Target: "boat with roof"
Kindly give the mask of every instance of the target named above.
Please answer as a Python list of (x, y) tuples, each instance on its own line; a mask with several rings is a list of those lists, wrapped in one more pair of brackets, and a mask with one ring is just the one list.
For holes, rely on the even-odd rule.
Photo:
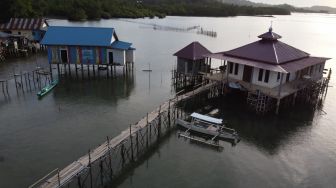
[[(200, 114), (195, 112), (190, 115), (191, 119), (191, 121), (190, 122), (185, 120), (179, 119), (176, 120), (177, 125), (178, 125), (186, 129), (186, 131), (182, 133), (179, 133), (179, 136), (187, 138), (193, 140), (202, 142), (211, 145), (216, 146), (220, 146), (214, 142), (219, 139), (228, 140), (229, 140), (235, 143), (239, 142), (240, 139), (236, 130), (226, 127), (223, 123), (223, 119), (219, 119), (205, 115)], [(189, 132), (194, 132), (203, 134), (211, 137), (210, 141), (205, 141), (191, 137)]]

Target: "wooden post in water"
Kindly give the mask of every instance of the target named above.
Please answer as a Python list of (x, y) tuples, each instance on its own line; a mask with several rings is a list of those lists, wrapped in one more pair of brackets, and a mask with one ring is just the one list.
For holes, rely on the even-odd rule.
[(102, 187), (104, 187), (104, 182), (103, 177), (104, 179), (103, 173), (103, 169), (104, 171), (103, 166), (103, 161), (101, 157), (100, 158), (100, 165), (99, 163), (100, 171), (100, 179), (101, 183), (100, 181)]
[(81, 69), (82, 81), (84, 78), (84, 72), (83, 63), (81, 63)]
[(149, 133), (148, 128), (149, 130), (148, 125), (148, 112), (147, 114), (146, 118), (147, 116), (146, 121), (146, 129), (147, 127), (146, 132), (146, 139), (147, 137), (146, 142), (146, 147), (148, 150), (149, 144)]
[(138, 135), (139, 129), (136, 133), (136, 143), (137, 155), (137, 159), (139, 156), (139, 142)]
[(90, 150), (88, 151), (89, 161), (89, 165), (88, 163), (89, 169), (90, 183), (90, 188), (93, 188), (93, 181), (92, 183), (93, 179), (92, 176), (92, 172), (91, 157)]
[(171, 121), (170, 110), (171, 112), (170, 105), (171, 99), (169, 99), (168, 104), (168, 125), (169, 129), (171, 125)]
[(125, 162), (124, 149), (124, 143), (122, 143), (121, 148), (121, 152), (122, 164), (122, 168), (124, 166)]
[(76, 79), (78, 79), (78, 74), (77, 63), (75, 63), (75, 69)]
[(57, 67), (58, 77), (60, 80), (60, 76), (61, 76), (59, 63), (57, 63)]
[(110, 73), (112, 80), (113, 78), (113, 65), (111, 65), (110, 68)]
[(81, 181), (81, 176), (79, 175), (77, 175), (77, 183), (79, 188), (82, 188)]
[(131, 158), (133, 162), (134, 160), (133, 146), (132, 135), (131, 128), (131, 124), (130, 127), (130, 137), (131, 151)]
[(60, 174), (58, 173), (60, 173), (59, 169), (57, 174), (58, 182), (58, 187), (62, 186), (61, 185), (60, 178)]
[(90, 68), (89, 64), (87, 64), (88, 78), (90, 81)]
[(93, 65), (93, 76), (95, 80), (95, 65), (93, 63), (92, 67)]
[(110, 176), (111, 181), (113, 178), (112, 162), (111, 155), (110, 140), (108, 136), (107, 135), (107, 139), (108, 153), (109, 162)]
[(51, 79), (52, 82), (53, 80), (53, 75), (52, 68), (52, 64), (49, 64), (49, 68)]
[(161, 134), (161, 106), (160, 104), (158, 115), (159, 116), (158, 119), (158, 140), (160, 138)]
[(106, 65), (107, 78), (109, 78), (109, 66), (111, 69), (110, 65)]

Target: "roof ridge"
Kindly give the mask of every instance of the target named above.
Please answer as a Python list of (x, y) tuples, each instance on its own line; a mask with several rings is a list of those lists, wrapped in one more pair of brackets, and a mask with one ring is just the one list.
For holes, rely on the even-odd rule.
[(272, 44), (274, 55), (275, 55), (276, 63), (279, 64), (278, 54), (277, 53), (277, 48), (276, 50), (274, 43), (275, 45), (274, 41)]

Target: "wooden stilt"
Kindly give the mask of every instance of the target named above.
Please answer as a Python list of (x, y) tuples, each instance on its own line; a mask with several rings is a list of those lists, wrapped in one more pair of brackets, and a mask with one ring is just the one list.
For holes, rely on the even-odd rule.
[(76, 79), (78, 79), (78, 72), (77, 63), (75, 63), (75, 69)]
[(81, 69), (82, 81), (84, 78), (84, 70), (82, 62), (81, 64)]
[(134, 157), (133, 148), (133, 142), (132, 138), (131, 125), (130, 126), (129, 130), (130, 128), (130, 136), (129, 140), (130, 138), (131, 150), (131, 160), (134, 161)]
[(89, 64), (87, 64), (88, 78), (90, 81), (90, 68)]
[(93, 180), (92, 171), (91, 156), (91, 152), (89, 149), (88, 153), (89, 159), (89, 164), (88, 165), (89, 169), (90, 183), (90, 188), (93, 188)]
[(94, 64), (92, 65), (93, 69), (93, 76), (95, 80), (95, 65)]
[(106, 65), (107, 71), (107, 78), (109, 78), (109, 69), (110, 65)]
[[(60, 79), (61, 74), (60, 71), (60, 67), (58, 63), (57, 64), (58, 78)], [(33, 73), (33, 75), (34, 75), (34, 74)]]
[(280, 104), (281, 99), (279, 99), (281, 98), (277, 99), (276, 109), (275, 113), (278, 115), (279, 114), (279, 110)]

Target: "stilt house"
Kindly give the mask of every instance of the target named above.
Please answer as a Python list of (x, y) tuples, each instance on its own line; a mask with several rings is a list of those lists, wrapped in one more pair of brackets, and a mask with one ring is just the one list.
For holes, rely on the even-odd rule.
[(48, 59), (50, 64), (94, 64), (117, 65), (123, 65), (134, 62), (134, 48), (131, 47), (131, 43), (120, 41), (114, 29), (114, 28), (81, 27), (50, 26), (41, 43), (42, 44), (47, 46), (48, 52)]
[(192, 43), (188, 45), (174, 54), (174, 56), (177, 56), (177, 71), (178, 73), (189, 74), (194, 75), (199, 73), (200, 72), (208, 72), (210, 67), (206, 65), (205, 58), (206, 60), (205, 55), (211, 54), (211, 52), (201, 44), (198, 42), (192, 42)]
[(293, 94), (296, 96), (297, 92), (305, 88), (310, 84), (320, 82), (323, 77), (323, 72), (326, 61), (330, 58), (312, 56), (308, 53), (293, 47), (280, 41), (281, 36), (273, 32), (271, 27), (269, 31), (259, 36), (260, 40), (232, 50), (212, 54), (207, 56), (209, 59), (213, 58), (222, 60), (227, 68), (225, 73), (214, 75), (210, 78), (218, 80), (225, 80), (230, 83), (238, 83), (247, 90), (252, 93), (261, 93), (267, 96), (278, 100), (277, 105), (278, 107), (281, 99)]
[(32, 42), (40, 42), (40, 41), (43, 37), (48, 25), (45, 18), (11, 18), (7, 23), (1, 24), (0, 25), (0, 31), (15, 35), (22, 36), (26, 38)]

